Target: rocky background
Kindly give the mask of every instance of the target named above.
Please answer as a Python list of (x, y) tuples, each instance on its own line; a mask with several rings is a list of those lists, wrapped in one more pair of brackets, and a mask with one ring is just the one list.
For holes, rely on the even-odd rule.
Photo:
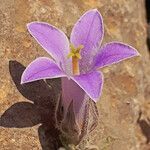
[(100, 114), (99, 121), (99, 125), (89, 138), (89, 143), (97, 146), (101, 150), (150, 150), (150, 64), (150, 59), (146, 41), (147, 37), (147, 29), (145, 5), (145, 0), (0, 0), (0, 117), (0, 150), (57, 150), (61, 145), (59, 138), (59, 132), (55, 129), (53, 116), (57, 94), (59, 90), (60, 80), (42, 81), (40, 81), (24, 85), (20, 85), (20, 78), (22, 73), (25, 68), (31, 61), (40, 56), (48, 56), (47, 54), (28, 33), (26, 28), (26, 24), (32, 21), (44, 21), (52, 24), (63, 30), (69, 37), (72, 27), (79, 17), (86, 11), (92, 8), (97, 8), (101, 13), (104, 19), (105, 31), (104, 43), (113, 40), (127, 43), (138, 49), (142, 57), (133, 58), (112, 66), (103, 69), (105, 80), (103, 92), (101, 99), (97, 104)]

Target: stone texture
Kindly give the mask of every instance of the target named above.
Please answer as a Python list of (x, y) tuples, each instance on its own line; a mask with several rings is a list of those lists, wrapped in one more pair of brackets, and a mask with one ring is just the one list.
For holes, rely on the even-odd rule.
[[(52, 24), (63, 30), (69, 37), (72, 27), (78, 18), (87, 10), (93, 8), (98, 8), (104, 18), (105, 32), (104, 43), (113, 40), (125, 42), (137, 48), (141, 54), (141, 57), (133, 58), (116, 65), (102, 69), (105, 79), (103, 93), (101, 99), (97, 104), (100, 114), (99, 125), (89, 139), (89, 145), (94, 144), (101, 150), (150, 150), (150, 119), (147, 119), (150, 115), (150, 65), (149, 55), (146, 44), (146, 28), (144, 0), (100, 0), (26, 0), (0, 0), (0, 72), (1, 76), (0, 81), (0, 112), (1, 116), (0, 123), (0, 150), (24, 150), (28, 149), (37, 150), (54, 150), (61, 146), (58, 136), (59, 132), (54, 127), (54, 120), (53, 118), (55, 103), (59, 89), (59, 80), (47, 81), (48, 82), (40, 81), (34, 83), (22, 86), (20, 84), (20, 77), (24, 69), (31, 61), (40, 56), (48, 56), (47, 54), (28, 33), (26, 27), (26, 23), (33, 21), (44, 21)], [(83, 149), (84, 142), (79, 146)]]

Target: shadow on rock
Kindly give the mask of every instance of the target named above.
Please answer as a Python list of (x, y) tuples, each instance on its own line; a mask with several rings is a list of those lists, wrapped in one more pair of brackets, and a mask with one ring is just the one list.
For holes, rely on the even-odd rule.
[(147, 117), (148, 123), (146, 120), (142, 119), (141, 120), (142, 112), (140, 111), (138, 120), (137, 121), (137, 122), (139, 125), (143, 134), (146, 138), (147, 139), (146, 144), (149, 144), (150, 142), (150, 119), (148, 118)]
[(26, 98), (32, 102), (20, 102), (16, 103), (6, 110), (0, 119), (0, 126), (10, 128), (19, 128), (30, 127), (34, 126), (38, 124), (41, 124), (38, 131), (39, 135), (39, 139), (41, 143), (43, 150), (54, 150), (61, 146), (61, 143), (59, 139), (59, 133), (57, 129), (55, 127), (54, 113), (55, 109), (55, 105), (61, 91), (61, 83), (60, 79), (47, 80), (45, 81), (42, 80), (34, 82), (21, 85), (20, 82), (21, 76), (25, 68), (23, 65), (16, 61), (10, 61), (9, 64), (9, 68), (10, 74), (19, 92)]

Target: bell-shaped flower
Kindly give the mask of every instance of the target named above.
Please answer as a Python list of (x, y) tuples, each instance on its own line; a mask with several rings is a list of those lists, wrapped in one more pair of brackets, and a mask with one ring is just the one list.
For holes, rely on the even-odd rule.
[(117, 63), (125, 59), (133, 57), (139, 55), (136, 49), (126, 44), (118, 42), (113, 42), (107, 43), (101, 47), (101, 43), (103, 38), (104, 33), (104, 29), (102, 17), (97, 9), (93, 9), (86, 12), (77, 22), (73, 27), (69, 41), (66, 35), (62, 31), (51, 25), (43, 22), (32, 22), (27, 25), (28, 30), (30, 33), (36, 40), (54, 59), (43, 57), (38, 58), (31, 63), (25, 70), (22, 76), (21, 80), (21, 84), (42, 79), (62, 78), (62, 104), (64, 108), (65, 116), (67, 116), (67, 110), (72, 108), (79, 126), (82, 126), (81, 120), (84, 118), (84, 115), (81, 116), (85, 111), (87, 96), (95, 102), (97, 102), (100, 98), (101, 93), (103, 84), (103, 75), (98, 69), (112, 64)]

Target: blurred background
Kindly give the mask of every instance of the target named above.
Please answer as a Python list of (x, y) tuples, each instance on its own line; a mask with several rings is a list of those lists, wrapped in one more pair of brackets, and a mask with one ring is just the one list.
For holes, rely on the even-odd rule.
[[(95, 131), (90, 134), (88, 138), (89, 144), (94, 144), (101, 150), (150, 150), (150, 0), (0, 0), (0, 117), (0, 150), (57, 150), (61, 145), (59, 138), (59, 133), (55, 126), (53, 117), (56, 100), (60, 89), (60, 80), (55, 80), (47, 81), (47, 83), (40, 81), (25, 85), (20, 85), (20, 78), (23, 71), (28, 64), (36, 58), (40, 56), (49, 56), (29, 34), (26, 28), (26, 24), (33, 21), (45, 21), (63, 30), (69, 38), (72, 27), (79, 17), (86, 11), (93, 8), (97, 8), (103, 16), (105, 28), (105, 34), (103, 44), (112, 41), (120, 41), (130, 44), (138, 50), (141, 56), (124, 61), (118, 64), (107, 67), (102, 70), (104, 74), (105, 80), (103, 91), (101, 99), (97, 104), (100, 114), (98, 122), (99, 124)], [(84, 143), (81, 142), (81, 150), (84, 150)]]

